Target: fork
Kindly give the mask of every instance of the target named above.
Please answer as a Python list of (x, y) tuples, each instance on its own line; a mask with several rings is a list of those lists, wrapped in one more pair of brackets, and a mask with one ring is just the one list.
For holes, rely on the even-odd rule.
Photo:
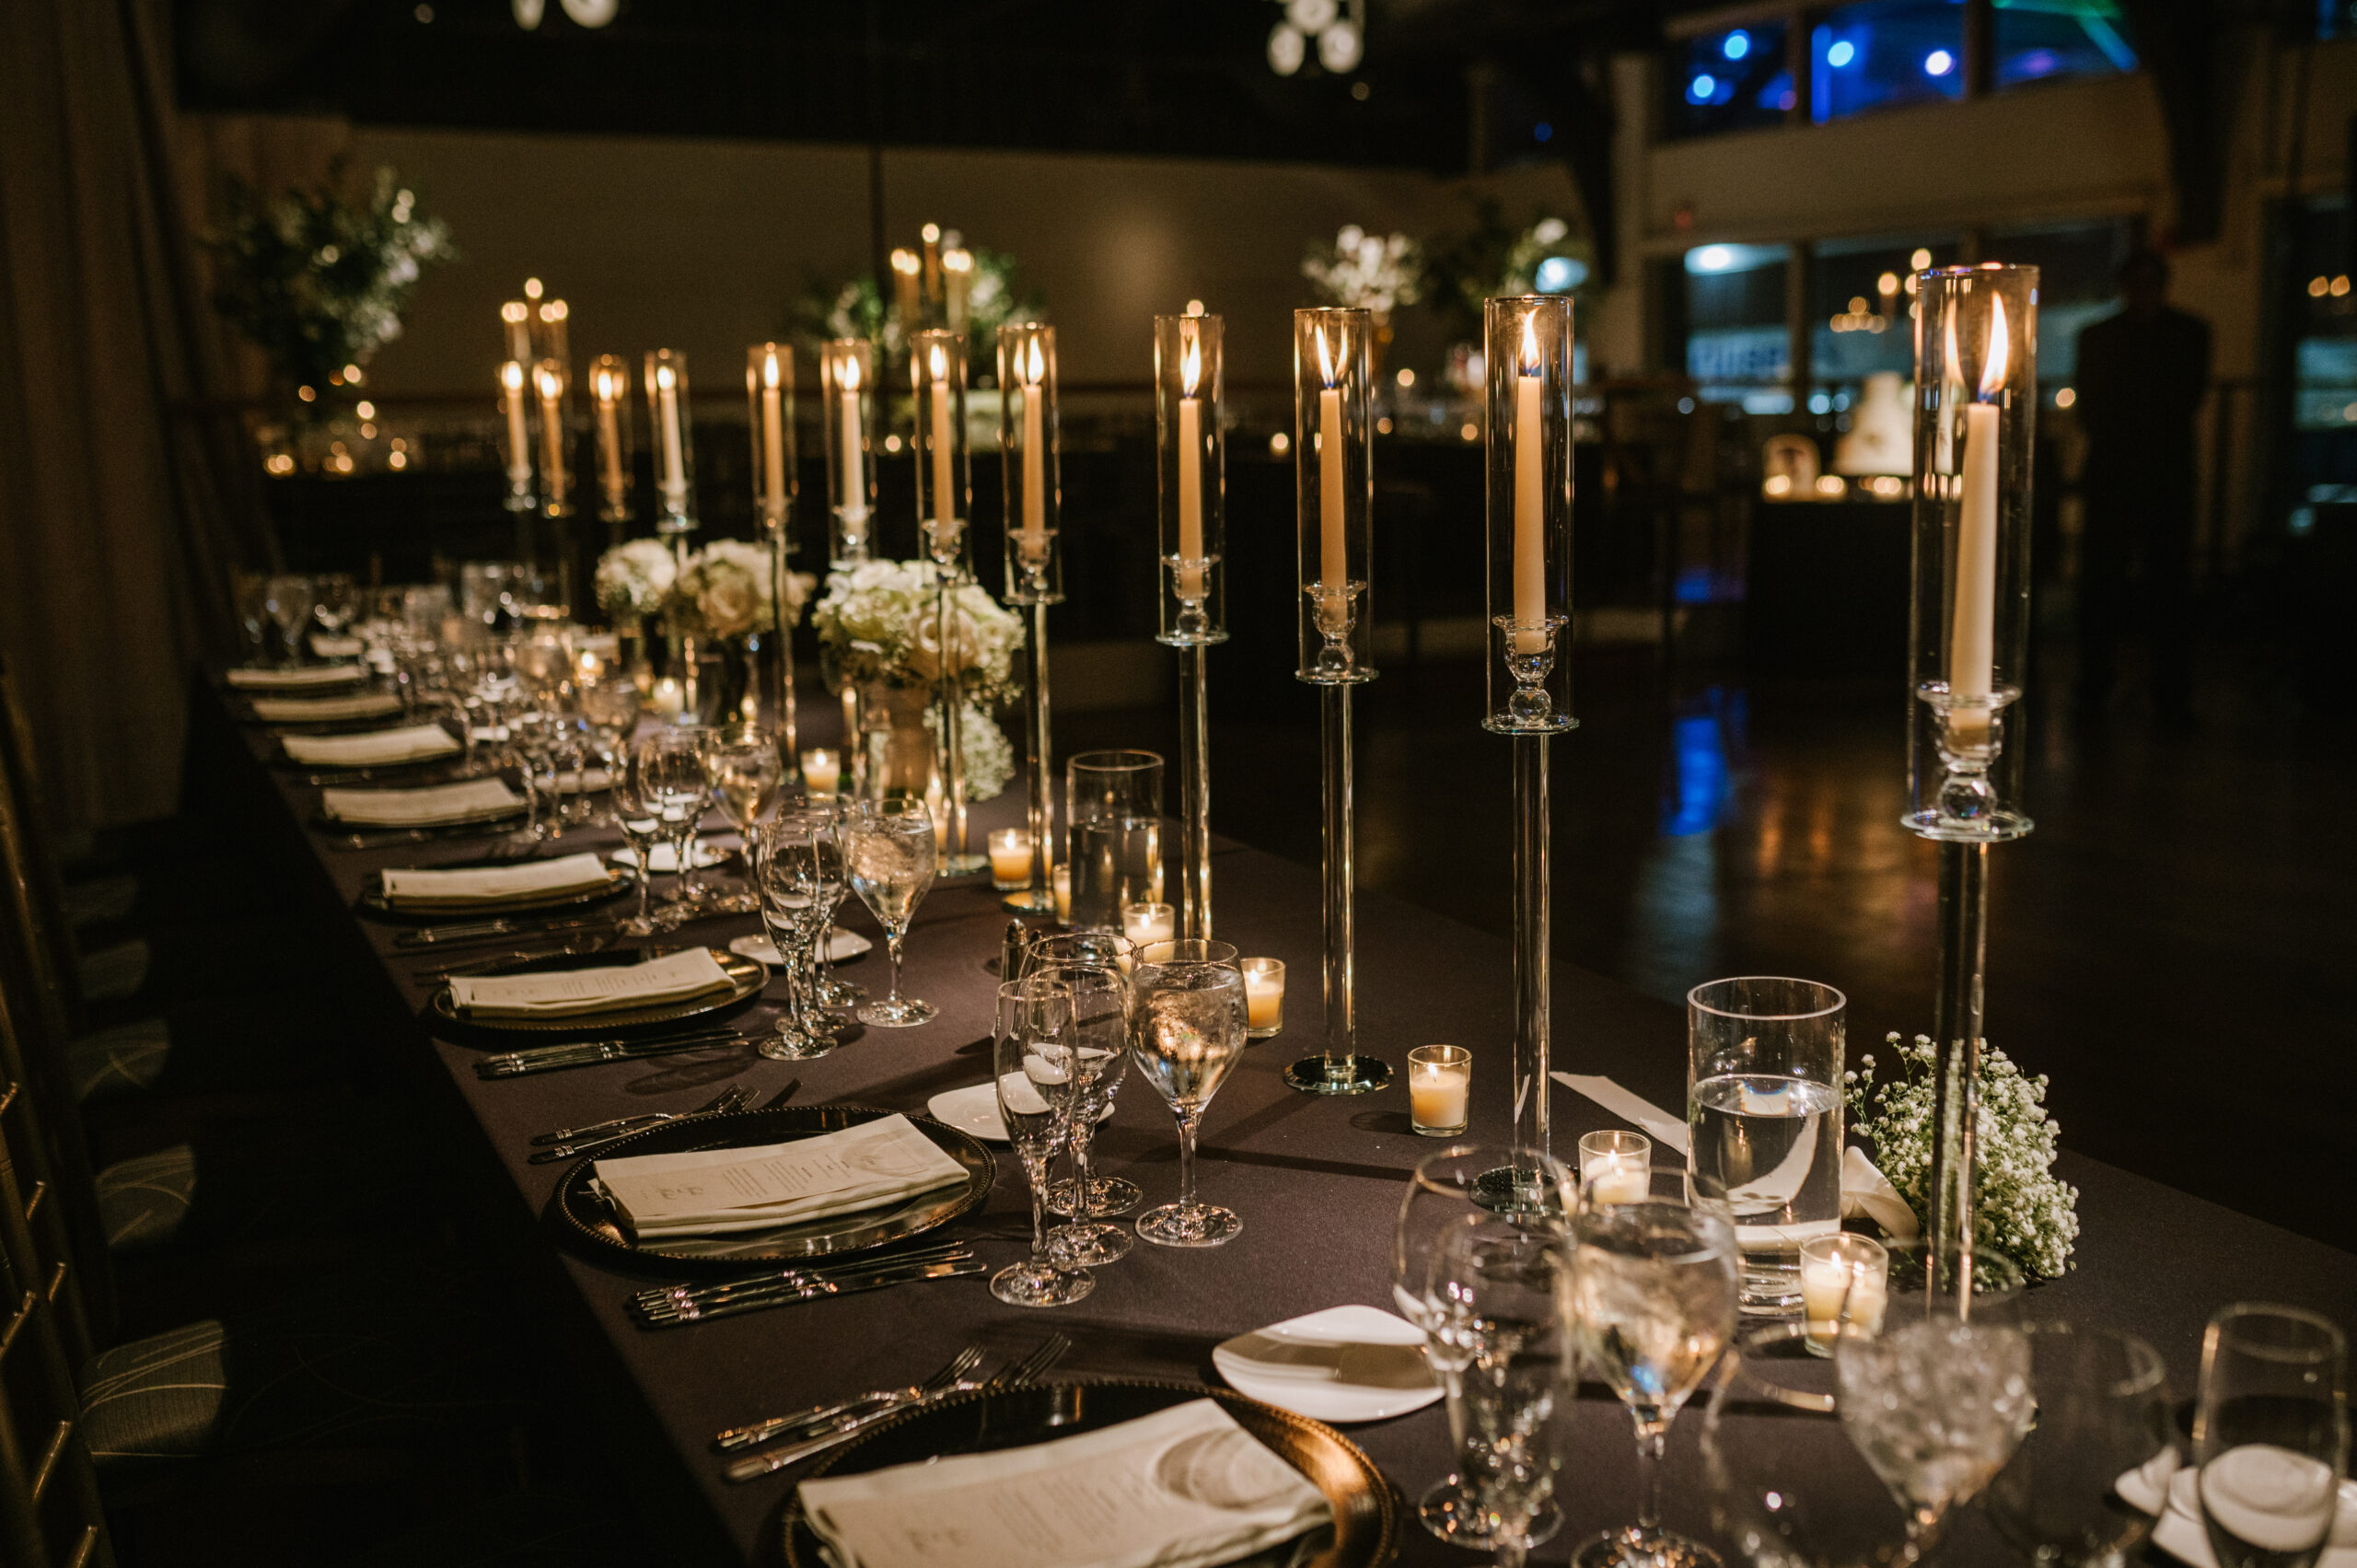
[(582, 955), (604, 950), (622, 938), (619, 930), (579, 933), (555, 947), (539, 950), (518, 949), (501, 954), (480, 957), (460, 963), (434, 966), (411, 971), (410, 979), (422, 982), (440, 981), (489, 971), (507, 965), (538, 958)]
[(731, 1087), (709, 1104), (693, 1111), (656, 1113), (645, 1118), (622, 1119), (627, 1124), (620, 1131), (594, 1136), (584, 1135), (537, 1149), (528, 1157), (528, 1162), (538, 1166), (599, 1151), (642, 1131), (668, 1121), (712, 1114), (725, 1114), (743, 1109), (752, 1097), (750, 1088), (739, 1086)]
[(791, 1434), (813, 1434), (843, 1417), (865, 1412), (868, 1406), (889, 1408), (945, 1391), (978, 1366), (984, 1353), (979, 1345), (969, 1344), (929, 1377), (905, 1388), (876, 1390), (830, 1404), (820, 1405), (791, 1416), (774, 1417), (723, 1431), (714, 1439), (714, 1446), (726, 1452), (758, 1446)]
[(707, 1114), (721, 1109), (725, 1102), (741, 1091), (733, 1086), (705, 1105), (685, 1111), (656, 1111), (615, 1118), (601, 1122), (558, 1130), (535, 1135), (530, 1141), (534, 1147), (614, 1136), (647, 1125), (689, 1116)]

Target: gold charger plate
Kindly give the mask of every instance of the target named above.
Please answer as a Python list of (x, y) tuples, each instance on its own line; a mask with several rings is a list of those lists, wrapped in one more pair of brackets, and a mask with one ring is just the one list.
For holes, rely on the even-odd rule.
[[(383, 894), (381, 871), (369, 873), (364, 879), (357, 903), (372, 913), (398, 919), (416, 919), (427, 923), (456, 922), (473, 915), (487, 921), (519, 913), (584, 906), (601, 902), (635, 890), (635, 873), (607, 866), (608, 881), (600, 886), (553, 890), (500, 901), (463, 900), (441, 903), (412, 901), (394, 905)], [(515, 863), (494, 861), (430, 869), (480, 869)]]
[[(767, 982), (769, 972), (764, 965), (723, 948), (707, 948), (732, 983), (728, 993), (713, 992), (686, 999), (595, 1013), (542, 1018), (474, 1018), (459, 1012), (447, 981), (435, 991), (429, 1007), (442, 1020), (469, 1029), (498, 1033), (552, 1034), (601, 1034), (679, 1021), (725, 1010), (757, 995)], [(626, 953), (610, 949), (594, 953), (552, 955), (505, 965), (468, 978), (482, 978), (614, 966)], [(640, 961), (664, 957), (684, 948), (638, 949)]]

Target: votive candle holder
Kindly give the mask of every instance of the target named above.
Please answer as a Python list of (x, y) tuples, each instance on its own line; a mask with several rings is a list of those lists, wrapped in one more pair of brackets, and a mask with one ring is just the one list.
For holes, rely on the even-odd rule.
[(1433, 1137), (1453, 1137), (1463, 1133), (1469, 1125), (1471, 1053), (1462, 1047), (1447, 1044), (1420, 1046), (1408, 1052), (1411, 1123), (1416, 1134)]

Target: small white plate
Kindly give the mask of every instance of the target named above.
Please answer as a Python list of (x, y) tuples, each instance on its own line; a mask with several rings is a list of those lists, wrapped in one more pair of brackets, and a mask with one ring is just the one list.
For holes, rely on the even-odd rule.
[[(2128, 1472), (2115, 1483), (2121, 1498), (2141, 1510), (2161, 1514), (2151, 1541), (2160, 1549), (2194, 1568), (2218, 1568), (2200, 1513), (2197, 1469), (2187, 1464), (2169, 1475), (2166, 1505), (2164, 1509), (2155, 1478), (2150, 1469)], [(2316, 1568), (2357, 1568), (2357, 1479), (2341, 1481), (2337, 1517)]]
[[(767, 935), (751, 935), (730, 939), (727, 946), (732, 952), (774, 969), (782, 966), (783, 958)], [(873, 945), (869, 939), (842, 928), (832, 928), (828, 958), (830, 962), (841, 963), (870, 951)]]
[[(1009, 1142), (998, 1107), (995, 1084), (987, 1082), (937, 1094), (928, 1100), (928, 1110), (937, 1121), (984, 1141), (1002, 1144)], [(1113, 1113), (1113, 1106), (1108, 1105), (1097, 1119), (1100, 1123)]]
[[(693, 863), (698, 869), (721, 865), (733, 852), (735, 843), (723, 847), (712, 840), (699, 839), (695, 846)], [(675, 850), (668, 842), (653, 845), (650, 857), (653, 871), (659, 875), (676, 874), (678, 868)], [(614, 865), (635, 870), (639, 859), (633, 850), (626, 847), (612, 852), (609, 858)]]
[(1351, 1423), (1387, 1419), (1431, 1405), (1445, 1394), (1422, 1355), (1423, 1333), (1394, 1313), (1359, 1304), (1326, 1309), (1264, 1328), (1224, 1342), (1213, 1350), (1213, 1364), (1227, 1382), (1244, 1395), (1317, 1420)]

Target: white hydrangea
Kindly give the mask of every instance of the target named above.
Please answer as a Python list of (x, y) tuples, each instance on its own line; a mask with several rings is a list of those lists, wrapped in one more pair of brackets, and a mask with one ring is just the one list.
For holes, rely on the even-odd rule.
[[(943, 665), (935, 571), (929, 562), (874, 560), (832, 573), (812, 616), (830, 682), (924, 687), (934, 685)], [(970, 694), (984, 702), (1001, 701), (1018, 690), (1014, 659), (1021, 640), (1021, 621), (1001, 607), (977, 584), (967, 582), (952, 589), (946, 672), (962, 679)]]
[[(683, 631), (704, 636), (737, 637), (765, 630), (771, 623), (772, 576), (770, 551), (762, 544), (720, 539), (688, 559), (679, 574), (672, 608)], [(787, 573), (785, 582), (786, 624), (795, 624), (817, 580), (812, 575)]]
[(610, 549), (602, 556), (595, 572), (595, 587), (598, 604), (609, 616), (641, 617), (656, 614), (667, 607), (675, 584), (677, 568), (670, 547), (655, 539), (632, 540)]
[(1302, 272), (1329, 304), (1382, 312), (1414, 304), (1422, 296), (1425, 267), (1422, 248), (1403, 232), (1381, 236), (1369, 234), (1357, 225), (1346, 225), (1339, 231), (1331, 248), (1313, 244), (1302, 263)]
[[(1010, 739), (988, 711), (969, 698), (962, 705), (959, 735), (964, 756), (964, 779), (969, 801), (977, 802), (992, 799), (1002, 794), (1013, 778), (1016, 762)], [(938, 734), (938, 706), (926, 708), (923, 720), (929, 733)]]

